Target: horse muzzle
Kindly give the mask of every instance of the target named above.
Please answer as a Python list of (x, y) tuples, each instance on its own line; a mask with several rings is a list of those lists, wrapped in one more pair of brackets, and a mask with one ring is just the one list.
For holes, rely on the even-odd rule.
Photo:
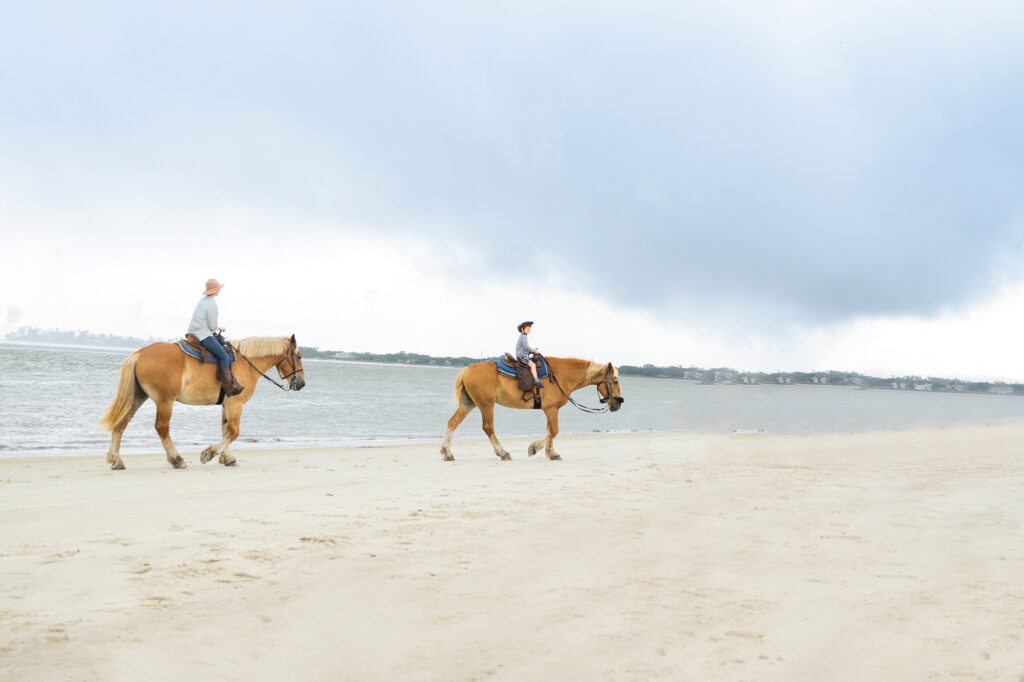
[(306, 383), (304, 379), (301, 374), (297, 374), (292, 377), (289, 386), (290, 390), (296, 391), (300, 390), (304, 387)]
[(600, 401), (602, 403), (607, 403), (610, 411), (614, 412), (615, 411), (620, 410), (624, 401), (624, 398), (616, 396), (611, 397), (613, 398), (601, 398)]

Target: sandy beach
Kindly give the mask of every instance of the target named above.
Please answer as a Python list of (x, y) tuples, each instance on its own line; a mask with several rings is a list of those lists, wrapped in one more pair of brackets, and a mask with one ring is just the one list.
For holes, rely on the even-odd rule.
[(498, 462), (486, 441), (456, 442), (455, 463), (443, 463), (435, 445), (272, 451), (233, 450), (240, 466), (200, 465), (197, 453), (184, 453), (190, 468), (177, 472), (159, 455), (125, 455), (127, 471), (109, 472), (102, 458), (0, 459), (0, 680), (19, 680), (989, 680), (1024, 680), (1024, 424), (1008, 426), (831, 436), (656, 434), (559, 438), (560, 463), (525, 456), (527, 441), (507, 440), (514, 461)]

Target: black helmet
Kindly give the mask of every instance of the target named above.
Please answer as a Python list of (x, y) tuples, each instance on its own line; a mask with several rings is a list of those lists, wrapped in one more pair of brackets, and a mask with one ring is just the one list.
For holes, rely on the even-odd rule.
[(531, 326), (535, 323), (532, 321), (525, 321), (520, 324), (517, 328), (520, 333), (522, 333), (523, 328), (527, 326)]

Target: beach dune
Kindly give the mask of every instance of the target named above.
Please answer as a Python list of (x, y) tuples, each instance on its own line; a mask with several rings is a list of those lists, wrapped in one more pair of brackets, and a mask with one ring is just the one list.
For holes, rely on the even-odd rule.
[(561, 462), (526, 457), (527, 440), (508, 439), (511, 462), (498, 462), (486, 440), (459, 442), (457, 462), (441, 462), (436, 445), (237, 452), (239, 467), (202, 466), (193, 452), (186, 471), (168, 469), (163, 455), (124, 455), (130, 469), (114, 473), (97, 457), (0, 460), (0, 679), (9, 680), (833, 680), (1020, 680), (1024, 674), (1024, 457), (1024, 425), (818, 436), (662, 434), (597, 435), (560, 438)]

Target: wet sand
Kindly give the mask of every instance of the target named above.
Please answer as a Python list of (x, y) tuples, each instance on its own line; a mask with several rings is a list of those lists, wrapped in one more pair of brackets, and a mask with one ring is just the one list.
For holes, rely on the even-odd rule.
[(610, 435), (559, 438), (560, 463), (526, 455), (527, 440), (507, 440), (514, 461), (499, 462), (485, 441), (455, 442), (455, 463), (443, 463), (435, 445), (262, 452), (233, 449), (240, 466), (200, 465), (197, 453), (185, 453), (190, 469), (173, 471), (161, 455), (125, 456), (127, 471), (111, 472), (100, 454), (89, 458), (0, 460), (0, 679), (7, 680), (801, 680), (1024, 680), (1024, 429), (1023, 425), (809, 437), (692, 434)]

